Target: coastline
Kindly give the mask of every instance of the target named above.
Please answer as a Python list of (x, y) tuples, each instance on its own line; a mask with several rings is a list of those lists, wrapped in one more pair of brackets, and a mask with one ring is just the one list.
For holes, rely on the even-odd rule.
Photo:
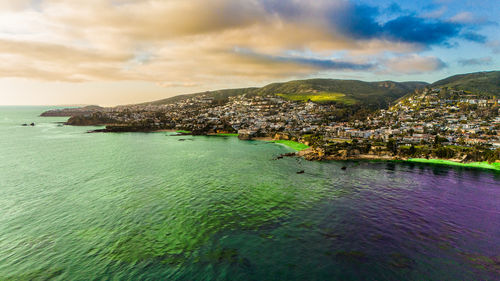
[[(269, 142), (272, 143), (280, 144), (290, 148), (298, 152), (302, 151), (303, 150), (308, 149), (311, 147), (302, 143), (294, 141), (288, 140), (276, 140), (271, 137), (255, 137), (250, 140)], [(240, 135), (236, 133), (210, 133), (206, 135), (209, 136), (216, 136), (233, 137), (237, 137)], [(168, 131), (188, 134), (192, 132), (187, 131), (171, 130), (170, 130), (165, 130), (163, 131)]]
[[(417, 163), (431, 165), (453, 166), (467, 168), (482, 169), (496, 171), (500, 171), (500, 162), (491, 163), (485, 162), (472, 162), (466, 163), (445, 159), (408, 158), (401, 158), (397, 156), (386, 156), (362, 154), (354, 156), (343, 157), (319, 155), (311, 147), (299, 142), (288, 140), (275, 140), (271, 137), (256, 137), (251, 140), (268, 142), (283, 145), (294, 150), (296, 155), (310, 161), (347, 161), (351, 160), (372, 161), (400, 162), (409, 163)], [(160, 130), (154, 130), (149, 132), (174, 132), (183, 135), (190, 135), (193, 133), (189, 131), (170, 129), (162, 129)], [(239, 135), (235, 133), (214, 133), (208, 134), (205, 136), (237, 136)], [(91, 132), (107, 132), (104, 130), (94, 130)]]
[(302, 143), (294, 141), (288, 140), (264, 140), (273, 143), (284, 145), (298, 152), (303, 151), (310, 148), (310, 146), (308, 146)]
[(415, 158), (411, 158), (402, 161), (413, 163), (421, 163), (428, 164), (443, 165), (463, 167), (470, 168), (488, 169), (491, 170), (500, 171), (500, 162), (489, 163), (487, 162), (473, 162), (465, 163), (457, 162), (449, 160), (441, 159), (435, 159)]
[(479, 169), (500, 172), (500, 162), (491, 163), (485, 162), (472, 162), (466, 163), (458, 162), (450, 160), (442, 159), (409, 158), (407, 159), (390, 156), (361, 155), (357, 156), (344, 158), (332, 157), (327, 157), (323, 160), (328, 161), (363, 161), (388, 162), (409, 163), (413, 163), (429, 165), (450, 166), (466, 168)]

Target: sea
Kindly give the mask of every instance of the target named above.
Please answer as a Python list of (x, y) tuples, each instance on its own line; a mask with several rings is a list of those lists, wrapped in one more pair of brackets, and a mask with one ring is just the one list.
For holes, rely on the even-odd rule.
[(67, 118), (38, 116), (52, 107), (0, 107), (0, 280), (400, 280), (500, 280), (500, 173), (493, 171), (409, 163), (355, 161), (345, 162), (311, 162), (295, 157), (275, 158), (293, 150), (283, 145), (260, 141), (243, 141), (231, 136), (180, 136), (167, 132), (145, 133), (86, 133), (97, 127), (75, 127), (63, 125)]

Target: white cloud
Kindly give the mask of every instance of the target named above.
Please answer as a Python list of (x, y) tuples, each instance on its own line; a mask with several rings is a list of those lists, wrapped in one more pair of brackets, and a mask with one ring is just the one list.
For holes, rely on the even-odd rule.
[(430, 56), (409, 55), (403, 56), (391, 58), (382, 62), (387, 71), (394, 73), (407, 74), (416, 74), (425, 72), (429, 72), (439, 70), (447, 66), (443, 61), (436, 57)]
[[(321, 71), (321, 67), (298, 60), (272, 60), (287, 51), (308, 52), (320, 60), (326, 60), (337, 54), (343, 54), (339, 61), (354, 62), (379, 61), (388, 53), (397, 55), (399, 59), (383, 60), (390, 69), (410, 73), (437, 69), (445, 64), (437, 58), (406, 55), (423, 50), (423, 46), (416, 44), (390, 41), (386, 39), (356, 39), (339, 31), (331, 23), (326, 11), (337, 10), (341, 13), (350, 9), (349, 2), (343, 0), (306, 2), (295, 0), (286, 2), (255, 0), (211, 0), (209, 4), (204, 0), (112, 0), (43, 0), (38, 9), (34, 9), (28, 1), (0, 1), (0, 51), (3, 61), (0, 65), (0, 77), (21, 77), (53, 81), (105, 81), (136, 80), (154, 82), (161, 86), (175, 87), (218, 83), (229, 80), (233, 83), (240, 81), (257, 81), (294, 76), (309, 75)], [(263, 56), (247, 56), (233, 52), (235, 47), (246, 48)]]

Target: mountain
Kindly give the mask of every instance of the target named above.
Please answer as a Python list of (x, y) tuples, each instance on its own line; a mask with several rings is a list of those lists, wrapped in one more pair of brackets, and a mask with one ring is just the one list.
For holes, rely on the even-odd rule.
[(360, 104), (372, 107), (382, 107), (402, 96), (417, 89), (428, 85), (424, 82), (410, 82), (400, 83), (391, 81), (371, 82), (367, 82), (356, 80), (318, 79), (311, 79), (309, 80), (299, 80), (282, 83), (274, 83), (259, 89), (258, 93), (262, 95), (265, 94), (278, 95), (286, 99), (299, 100), (305, 101), (310, 100), (318, 102), (331, 102), (331, 101), (349, 104)]
[(159, 105), (173, 103), (185, 99), (199, 95), (207, 95), (212, 96), (217, 100), (222, 100), (228, 97), (245, 94), (250, 95), (276, 95), (290, 100), (322, 102), (333, 102), (347, 104), (358, 104), (378, 108), (386, 106), (389, 103), (418, 88), (426, 87), (428, 84), (424, 82), (402, 82), (402, 83), (390, 81), (372, 82), (367, 82), (356, 80), (322, 79), (311, 79), (307, 80), (298, 80), (281, 83), (273, 83), (261, 88), (252, 88), (230, 89), (175, 96), (170, 98), (164, 99), (143, 104)]
[(465, 74), (455, 75), (438, 81), (430, 85), (430, 87), (447, 87), (451, 89), (460, 90), (471, 92), (475, 94), (486, 95), (495, 95), (500, 94), (500, 71), (491, 71), (487, 72), (480, 72)]

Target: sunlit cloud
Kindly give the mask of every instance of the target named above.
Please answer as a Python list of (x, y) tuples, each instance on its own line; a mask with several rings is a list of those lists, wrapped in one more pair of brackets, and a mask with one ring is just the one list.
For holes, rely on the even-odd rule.
[(434, 10), (418, 13), (404, 9), (395, 4), (386, 9), (347, 0), (321, 0), (309, 2), (294, 0), (285, 1), (271, 0), (167, 0), (102, 0), (68, 1), (59, 0), (27, 1), (0, 1), (0, 77), (19, 77), (49, 81), (69, 81), (73, 82), (134, 80), (151, 82), (161, 87), (191, 87), (242, 81), (265, 81), (276, 78), (305, 77), (326, 71), (366, 73), (418, 73), (440, 70), (447, 64), (439, 57), (420, 54), (435, 47), (455, 47), (459, 40), (486, 44), (489, 38), (477, 32), (480, 20), (469, 12), (461, 12), (450, 18), (445, 18), (446, 7), (441, 6)]
[(447, 65), (443, 61), (436, 57), (428, 56), (409, 55), (407, 56), (397, 57), (389, 59), (385, 62), (385, 66), (387, 67), (387, 71), (404, 74), (410, 74), (422, 72), (426, 72), (439, 70), (445, 68)]

